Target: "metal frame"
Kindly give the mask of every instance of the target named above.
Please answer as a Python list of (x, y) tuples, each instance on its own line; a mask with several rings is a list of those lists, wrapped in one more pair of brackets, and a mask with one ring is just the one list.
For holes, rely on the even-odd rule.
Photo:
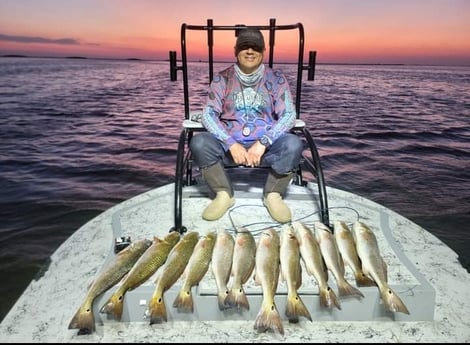
[[(177, 71), (182, 71), (183, 75), (184, 120), (191, 120), (189, 96), (189, 83), (187, 53), (187, 41), (186, 34), (188, 30), (207, 31), (209, 83), (213, 80), (213, 62), (214, 31), (224, 30), (234, 31), (236, 37), (239, 30), (250, 27), (269, 31), (269, 38), (268, 42), (269, 54), (268, 63), (269, 67), (273, 68), (274, 58), (275, 32), (281, 30), (297, 30), (299, 35), (296, 88), (295, 97), (295, 105), (298, 121), (300, 117), (302, 75), (304, 70), (308, 71), (307, 80), (314, 80), (316, 52), (309, 51), (309, 61), (307, 65), (303, 65), (304, 45), (304, 29), (301, 23), (286, 25), (276, 25), (276, 20), (271, 18), (268, 25), (246, 25), (240, 24), (228, 26), (224, 25), (213, 25), (213, 19), (207, 19), (207, 25), (191, 25), (183, 23), (181, 27), (181, 65), (178, 67), (176, 51), (169, 51), (170, 69), (170, 81), (177, 81)], [(189, 127), (183, 126), (179, 139), (177, 155), (175, 178), (174, 227), (169, 231), (176, 231), (183, 233), (187, 231), (186, 227), (182, 225), (182, 196), (183, 186), (195, 184), (192, 174), (193, 165), (191, 153), (189, 149), (189, 143), (195, 131), (203, 131), (204, 127)], [(329, 225), (329, 217), (327, 196), (323, 173), (317, 148), (307, 126), (300, 125), (291, 130), (295, 133), (300, 133), (307, 141), (312, 158), (304, 156), (302, 164), (310, 171), (317, 181), (320, 207), (320, 219), (324, 224)], [(306, 185), (302, 177), (302, 170), (300, 165), (293, 182), (298, 185)]]

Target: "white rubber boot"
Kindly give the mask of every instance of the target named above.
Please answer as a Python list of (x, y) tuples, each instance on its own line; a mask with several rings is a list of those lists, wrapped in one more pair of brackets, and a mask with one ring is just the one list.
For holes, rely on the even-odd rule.
[(220, 218), (225, 214), (227, 210), (235, 204), (235, 198), (231, 197), (226, 191), (217, 192), (216, 197), (212, 201), (205, 209), (202, 214), (202, 218), (206, 220), (211, 221), (216, 220)]
[(290, 222), (292, 218), (290, 209), (281, 197), (280, 193), (276, 192), (271, 192), (264, 198), (263, 202), (269, 213), (273, 219), (280, 223), (285, 223)]
[(286, 223), (291, 221), (292, 217), (291, 212), (289, 208), (282, 198), (282, 196), (285, 192), (291, 180), (295, 173), (290, 173), (286, 175), (280, 175), (276, 174), (272, 169), (268, 175), (266, 183), (264, 189), (264, 195), (263, 202), (269, 213), (273, 219), (280, 223)]
[(233, 188), (230, 180), (221, 162), (219, 162), (209, 167), (202, 170), (202, 174), (210, 188), (216, 195), (212, 202), (205, 209), (202, 214), (203, 219), (211, 221), (219, 219), (225, 214), (227, 210), (235, 204), (235, 199), (233, 196)]

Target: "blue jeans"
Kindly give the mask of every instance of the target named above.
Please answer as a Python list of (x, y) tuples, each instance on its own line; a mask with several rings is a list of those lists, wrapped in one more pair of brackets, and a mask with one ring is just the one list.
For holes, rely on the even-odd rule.
[[(297, 135), (290, 133), (286, 133), (275, 141), (264, 154), (259, 165), (265, 167), (271, 167), (278, 175), (284, 175), (296, 170), (301, 160), (304, 147), (304, 143)], [(225, 151), (220, 142), (209, 132), (202, 132), (194, 135), (190, 143), (190, 148), (194, 159), (197, 165), (202, 169), (209, 167), (221, 161), (224, 166), (229, 165), (235, 165), (233, 160), (229, 151)], [(247, 149), (255, 142), (244, 145)]]

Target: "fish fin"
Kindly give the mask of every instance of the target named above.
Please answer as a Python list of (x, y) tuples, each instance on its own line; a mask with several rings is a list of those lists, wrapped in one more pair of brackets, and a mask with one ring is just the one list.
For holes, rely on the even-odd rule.
[(334, 291), (330, 286), (328, 286), (324, 288), (321, 288), (319, 292), (320, 294), (320, 306), (323, 308), (329, 309), (333, 307), (333, 306), (340, 310), (341, 310), (341, 306), (339, 300)]
[(223, 311), (231, 307), (229, 305), (226, 301), (229, 293), (228, 289), (223, 289), (225, 290), (220, 291), (217, 296), (218, 300), (218, 304), (219, 310)]
[(254, 327), (259, 333), (269, 331), (277, 332), (284, 335), (284, 330), (281, 318), (276, 306), (274, 303), (264, 303), (264, 301), (257, 316), (255, 322)]
[(71, 320), (68, 326), (68, 329), (79, 329), (79, 334), (92, 334), (95, 330), (95, 323), (93, 311), (92, 306), (82, 305), (77, 311)]
[(116, 320), (120, 321), (122, 317), (124, 301), (124, 294), (118, 290), (114, 293), (113, 293), (106, 303), (104, 304), (100, 310), (100, 313), (105, 313), (109, 315), (112, 315)]
[(155, 324), (160, 324), (167, 321), (167, 315), (166, 306), (164, 300), (163, 294), (154, 294), (151, 299), (149, 304), (150, 324), (150, 325)]
[(338, 291), (340, 296), (351, 296), (364, 297), (364, 296), (361, 291), (353, 286), (345, 279), (341, 279), (338, 283)]
[(410, 314), (405, 304), (404, 303), (396, 293), (389, 287), (385, 287), (380, 291), (382, 300), (384, 303), (387, 310), (394, 312), (401, 312), (405, 314)]
[(285, 314), (288, 319), (290, 323), (299, 323), (299, 317), (302, 316), (306, 318), (311, 321), (312, 321), (311, 315), (300, 296), (296, 293), (294, 294), (288, 294), (287, 299)]
[(363, 272), (361, 271), (359, 272), (357, 272), (355, 276), (356, 284), (360, 287), (377, 286), (377, 285), (373, 279), (372, 279)]
[(249, 303), (246, 295), (244, 290), (242, 286), (238, 287), (236, 287), (229, 290), (227, 297), (224, 302), (231, 308), (237, 308), (238, 311), (243, 308), (244, 309), (249, 310)]
[(187, 313), (192, 313), (193, 311), (193, 301), (191, 287), (188, 288), (184, 287), (179, 291), (173, 303), (173, 308), (177, 308), (178, 312)]

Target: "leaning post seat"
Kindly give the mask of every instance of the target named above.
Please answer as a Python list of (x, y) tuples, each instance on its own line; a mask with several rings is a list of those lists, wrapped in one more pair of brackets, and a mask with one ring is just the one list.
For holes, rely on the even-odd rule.
[(189, 146), (194, 132), (206, 130), (199, 121), (202, 109), (201, 99), (198, 104), (199, 108), (197, 111), (191, 110), (188, 59), (188, 31), (205, 31), (207, 36), (207, 73), (208, 79), (201, 90), (206, 90), (214, 75), (214, 33), (220, 31), (233, 31), (236, 37), (239, 30), (246, 28), (256, 28), (262, 31), (268, 31), (269, 35), (267, 36), (268, 63), (269, 67), (273, 68), (274, 58), (275, 38), (278, 31), (294, 30), (298, 31), (298, 48), (296, 80), (294, 97), (297, 116), (296, 123), (292, 132), (302, 136), (306, 140), (310, 155), (304, 155), (301, 163), (292, 182), (302, 186), (307, 185), (302, 176), (302, 167), (306, 168), (315, 178), (318, 187), (319, 199), (320, 220), (326, 225), (330, 225), (329, 220), (328, 203), (325, 183), (319, 155), (314, 141), (304, 121), (300, 119), (300, 112), (302, 81), (303, 71), (308, 70), (307, 80), (314, 80), (316, 52), (310, 50), (308, 65), (303, 65), (304, 45), (304, 29), (301, 23), (285, 25), (277, 25), (275, 19), (271, 18), (268, 25), (245, 25), (241, 24), (231, 25), (214, 25), (212, 19), (207, 19), (207, 25), (193, 25), (182, 23), (181, 28), (181, 65), (178, 64), (176, 51), (169, 51), (170, 73), (170, 81), (177, 81), (177, 71), (182, 71), (183, 80), (184, 118), (178, 144), (175, 176), (174, 225), (170, 230), (185, 233), (187, 229), (182, 223), (182, 209), (183, 187), (197, 183), (193, 177), (193, 161)]

